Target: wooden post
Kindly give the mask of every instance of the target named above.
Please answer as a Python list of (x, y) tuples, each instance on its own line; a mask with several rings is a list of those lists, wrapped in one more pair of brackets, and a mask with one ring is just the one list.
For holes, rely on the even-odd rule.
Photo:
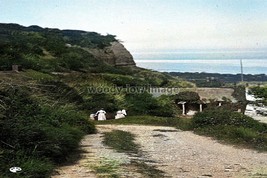
[(15, 72), (19, 72), (19, 66), (17, 65), (12, 65), (12, 71)]
[(203, 111), (202, 104), (200, 104), (200, 112), (202, 112)]
[(185, 115), (186, 114), (185, 111), (186, 113), (185, 108), (185, 103), (182, 103), (182, 105), (183, 113), (181, 114)]
[(176, 104), (181, 104), (182, 106), (182, 115), (186, 115), (186, 111), (185, 104), (187, 102), (181, 101)]

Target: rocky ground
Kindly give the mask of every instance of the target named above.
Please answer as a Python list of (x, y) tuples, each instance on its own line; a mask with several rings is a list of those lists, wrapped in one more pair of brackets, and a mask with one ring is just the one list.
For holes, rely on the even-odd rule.
[(98, 134), (85, 136), (81, 144), (83, 150), (82, 159), (72, 165), (59, 168), (57, 175), (54, 175), (53, 178), (69, 178), (92, 177), (144, 177), (134, 168), (130, 166), (131, 160), (136, 158), (123, 153), (118, 153), (102, 144), (102, 136), (103, 132), (108, 132), (115, 129), (130, 132), (136, 135), (136, 141), (141, 147), (143, 157), (138, 159), (150, 160), (146, 164), (151, 164), (157, 167), (157, 169), (164, 171), (166, 177), (185, 178), (203, 178), (210, 177), (221, 178), (232, 177), (237, 178), (248, 177), (259, 178), (257, 177), (267, 178), (267, 153), (260, 153), (256, 151), (247, 149), (237, 148), (230, 145), (225, 145), (217, 142), (217, 141), (207, 137), (195, 135), (194, 133), (187, 131), (181, 131), (170, 127), (150, 126), (141, 126), (133, 125), (129, 126), (121, 125), (98, 125)]

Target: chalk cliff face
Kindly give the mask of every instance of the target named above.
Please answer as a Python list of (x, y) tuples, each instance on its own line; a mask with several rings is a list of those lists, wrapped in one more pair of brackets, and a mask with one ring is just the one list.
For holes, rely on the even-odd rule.
[(133, 57), (127, 49), (120, 43), (116, 41), (117, 42), (111, 42), (111, 45), (103, 49), (95, 48), (91, 49), (87, 49), (87, 51), (91, 53), (93, 55), (98, 59), (103, 61), (111, 65), (116, 66), (134, 66), (136, 65), (133, 59)]

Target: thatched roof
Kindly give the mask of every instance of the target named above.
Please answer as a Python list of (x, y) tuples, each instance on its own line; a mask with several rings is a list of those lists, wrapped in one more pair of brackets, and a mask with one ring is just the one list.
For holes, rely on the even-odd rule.
[(234, 89), (230, 88), (186, 88), (188, 89), (183, 89), (179, 92), (184, 91), (189, 91), (198, 93), (199, 97), (200, 95), (200, 101), (198, 102), (206, 103), (210, 103), (211, 101), (213, 102), (217, 101), (221, 102), (226, 101), (234, 103), (238, 102), (237, 101), (232, 95), (234, 91)]
[(230, 88), (196, 88), (196, 92), (199, 94), (200, 98), (200, 100), (205, 101), (207, 104), (210, 100), (219, 101), (225, 101), (225, 99), (229, 100), (234, 103), (238, 101), (232, 96), (234, 89)]
[(153, 96), (157, 97), (164, 94), (167, 95), (173, 95), (177, 94), (181, 92), (187, 91), (196, 92), (200, 97), (200, 101), (198, 102), (205, 103), (209, 103), (212, 101), (225, 101), (226, 98), (228, 101), (229, 102), (235, 103), (238, 101), (231, 95), (234, 93), (234, 89), (232, 88), (178, 88), (173, 88), (171, 92), (166, 92), (171, 89), (163, 88), (156, 88), (159, 90), (150, 90), (150, 93), (154, 95)]

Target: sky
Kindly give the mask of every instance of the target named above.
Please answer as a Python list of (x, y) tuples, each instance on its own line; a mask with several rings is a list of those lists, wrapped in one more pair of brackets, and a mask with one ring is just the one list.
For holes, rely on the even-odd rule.
[(267, 0), (0, 0), (0, 23), (17, 23), (25, 26), (36, 25), (43, 27), (47, 27), (63, 29), (78, 29), (88, 31), (94, 31), (103, 34), (112, 34), (117, 36), (131, 52), (150, 51), (162, 51), (186, 49), (267, 49)]

